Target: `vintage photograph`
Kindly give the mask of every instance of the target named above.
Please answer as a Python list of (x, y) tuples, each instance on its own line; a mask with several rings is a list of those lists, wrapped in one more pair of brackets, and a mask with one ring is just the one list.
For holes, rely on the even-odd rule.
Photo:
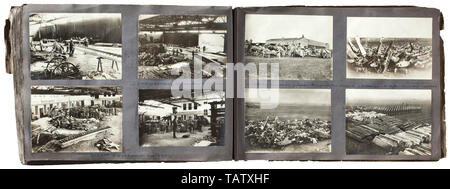
[(31, 123), (32, 149), (33, 153), (46, 152), (122, 152), (122, 92), (120, 87), (110, 86), (106, 87), (82, 87), (75, 86), (71, 87), (61, 86), (32, 86), (31, 91)]
[(192, 95), (192, 98), (187, 98), (180, 96), (173, 96), (170, 90), (141, 89), (139, 92), (138, 114), (139, 132), (139, 142), (141, 146), (148, 147), (190, 146), (195, 147), (216, 146), (223, 145), (223, 138), (225, 126), (225, 93), (216, 91), (205, 91), (201, 94)]
[(120, 13), (111, 14), (101, 13), (37, 13), (29, 15), (29, 42), (31, 58), (31, 63), (30, 67), (31, 75), (31, 79), (36, 80), (118, 80), (122, 79), (122, 40), (121, 17)]
[(219, 15), (139, 15), (139, 39), (138, 70), (139, 78), (148, 79), (167, 79), (178, 78), (180, 74), (171, 74), (173, 69), (191, 70), (192, 75), (194, 72), (194, 59), (196, 64), (201, 64), (202, 68), (207, 64), (213, 65), (221, 72), (213, 72), (202, 69), (202, 75), (203, 78), (216, 77), (223, 77), (226, 62), (227, 58), (226, 54), (227, 48), (226, 40), (227, 36), (227, 17)]
[(245, 19), (245, 62), (258, 64), (261, 63), (279, 63), (279, 80), (331, 80), (333, 69), (332, 65), (333, 61), (332, 57), (333, 47), (333, 16), (285, 15), (246, 14)]
[[(331, 89), (279, 89), (279, 100), (267, 102), (264, 96), (269, 95), (267, 91), (261, 92), (256, 89), (246, 89), (245, 108), (245, 143), (247, 152), (257, 152), (268, 153), (275, 152), (322, 153), (331, 152)], [(264, 101), (267, 103), (277, 103), (278, 107), (271, 109), (262, 109), (260, 104)], [(278, 91), (271, 91), (272, 94)]]
[(390, 89), (346, 89), (346, 148), (347, 154), (387, 155), (431, 155), (431, 90)]
[(418, 18), (376, 17), (347, 17), (347, 78), (393, 79), (432, 79), (432, 18)]

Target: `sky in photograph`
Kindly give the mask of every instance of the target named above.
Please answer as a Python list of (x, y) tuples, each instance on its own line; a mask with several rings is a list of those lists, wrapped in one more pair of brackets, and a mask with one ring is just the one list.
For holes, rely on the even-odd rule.
[(353, 37), (357, 36), (362, 37), (382, 37), (389, 38), (387, 37), (410, 38), (432, 38), (432, 18), (407, 18), (389, 17), (391, 18), (383, 17), (347, 17), (347, 37)]
[(299, 38), (303, 35), (307, 38), (321, 42), (328, 43), (332, 48), (333, 40), (333, 16), (287, 15), (271, 15), (251, 14), (247, 14), (245, 18), (245, 39), (248, 40), (252, 39), (255, 42), (264, 42), (269, 39), (278, 38)]
[[(50, 25), (63, 24), (69, 22), (74, 22), (85, 21), (94, 19), (109, 18), (121, 18), (121, 14), (119, 13), (39, 13), (38, 16), (32, 17), (34, 18), (30, 18), (30, 35), (32, 35), (38, 31), (40, 27), (42, 27)], [(41, 23), (36, 23), (35, 21), (39, 21)]]
[(403, 103), (403, 102), (407, 103), (422, 102), (427, 101), (431, 103), (431, 90), (422, 90), (400, 89), (346, 89), (346, 104), (371, 103), (383, 104), (386, 103)]
[(245, 98), (246, 102), (254, 103), (265, 102), (267, 103), (272, 102), (276, 103), (276, 100), (274, 101), (267, 100), (268, 96), (275, 97), (279, 96), (278, 101), (281, 104), (316, 105), (331, 105), (331, 89), (282, 89), (266, 91), (259, 91), (259, 89), (246, 89)]
[(139, 20), (142, 20), (153, 17), (157, 16), (159, 15), (151, 14), (142, 14), (144, 15), (139, 15)]

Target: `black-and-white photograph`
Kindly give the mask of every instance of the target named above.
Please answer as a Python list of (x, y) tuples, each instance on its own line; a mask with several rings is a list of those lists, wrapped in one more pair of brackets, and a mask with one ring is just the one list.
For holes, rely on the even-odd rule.
[(36, 80), (118, 80), (122, 79), (122, 40), (121, 13), (37, 13), (29, 15), (29, 41), (31, 60), (30, 70), (31, 72), (31, 79)]
[(347, 78), (393, 79), (432, 79), (432, 18), (428, 18), (366, 17), (347, 17)]
[(139, 78), (148, 79), (168, 79), (180, 77), (171, 73), (173, 69), (189, 69), (194, 74), (194, 61), (202, 64), (202, 68), (207, 64), (214, 64), (214, 67), (223, 71), (212, 73), (202, 69), (202, 78), (217, 77), (223, 77), (223, 74), (227, 58), (226, 54), (227, 48), (226, 40), (227, 36), (227, 17), (219, 15), (139, 15), (139, 45), (138, 70)]
[(390, 89), (346, 89), (346, 148), (347, 154), (387, 155), (431, 155), (431, 90)]
[(245, 19), (245, 62), (257, 64), (262, 63), (279, 63), (279, 80), (331, 80), (333, 69), (332, 65), (333, 39), (333, 16), (284, 15), (246, 14)]
[(122, 92), (120, 87), (110, 86), (106, 87), (87, 87), (75, 86), (71, 87), (61, 86), (32, 86), (31, 91), (31, 117), (32, 149), (33, 153), (48, 152), (122, 152)]
[(178, 96), (173, 96), (170, 90), (141, 89), (139, 92), (138, 116), (139, 130), (139, 140), (140, 146), (148, 147), (169, 146), (191, 146), (195, 147), (216, 146), (223, 146), (223, 139), (225, 123), (225, 93), (216, 91), (203, 91), (203, 94), (199, 94), (189, 98)]
[[(264, 99), (270, 93), (278, 93), (277, 91), (270, 91), (258, 92), (259, 89), (246, 89), (245, 108), (245, 143), (247, 152), (261, 152), (265, 153), (269, 152), (283, 152), (314, 153), (318, 152), (322, 153), (331, 152), (331, 89), (279, 89), (279, 100), (275, 101)], [(261, 103), (277, 103), (278, 107), (271, 109), (261, 109)]]

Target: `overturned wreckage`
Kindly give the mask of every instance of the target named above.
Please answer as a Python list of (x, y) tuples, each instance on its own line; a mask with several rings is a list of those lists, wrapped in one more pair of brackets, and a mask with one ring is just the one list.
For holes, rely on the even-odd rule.
[(266, 44), (262, 45), (258, 44), (254, 45), (249, 42), (246, 42), (246, 56), (257, 56), (266, 58), (276, 57), (280, 58), (281, 57), (302, 57), (302, 58), (307, 56), (312, 57), (327, 58), (331, 58), (332, 54), (331, 50), (327, 49), (322, 49), (310, 47), (302, 47), (297, 44), (284, 45), (278, 44)]
[(251, 120), (246, 123), (245, 133), (247, 144), (253, 147), (260, 148), (270, 148), (281, 149), (290, 144), (301, 144), (314, 143), (331, 138), (331, 122), (317, 119), (312, 120), (308, 119), (302, 120), (290, 120), (280, 121), (277, 116), (274, 120), (269, 120), (269, 116), (263, 121), (257, 121)]
[[(368, 41), (365, 47), (363, 46), (359, 37), (355, 37), (354, 40), (349, 39), (347, 43), (347, 63), (350, 69), (356, 72), (360, 72), (364, 73), (368, 72), (377, 73), (387, 73), (385, 72), (408, 74), (412, 68), (413, 69), (421, 70), (431, 68), (432, 47), (425, 42), (421, 41), (400, 41), (390, 40), (389, 44), (383, 46), (383, 38), (380, 38), (377, 46), (369, 39), (364, 39)], [(356, 42), (356, 46), (352, 43)]]
[[(108, 132), (111, 128), (110, 126), (106, 126), (100, 123), (100, 120), (104, 120), (106, 115), (117, 115), (117, 110), (114, 108), (105, 108), (98, 106), (94, 106), (92, 107), (76, 107), (68, 109), (64, 109), (54, 108), (49, 115), (49, 118), (42, 118), (49, 123), (47, 126), (42, 126), (32, 125), (32, 137), (33, 151), (38, 152), (56, 152), (78, 143), (82, 141), (91, 140), (99, 137), (106, 140), (109, 136)], [(103, 149), (98, 148), (101, 150), (111, 150), (110, 147)], [(105, 145), (110, 145), (109, 143), (105, 143)]]

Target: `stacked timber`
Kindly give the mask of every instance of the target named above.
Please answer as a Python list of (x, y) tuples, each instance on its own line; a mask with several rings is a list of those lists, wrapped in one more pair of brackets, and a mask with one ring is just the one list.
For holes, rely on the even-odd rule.
[(378, 146), (387, 151), (403, 151), (407, 149), (415, 149), (425, 143), (429, 143), (431, 138), (431, 128), (428, 126), (424, 126), (422, 127), (406, 131), (399, 132), (395, 134), (385, 134), (376, 136), (373, 140), (372, 143)]
[(398, 154), (402, 155), (431, 155), (431, 147), (430, 143), (426, 144), (425, 143), (418, 146), (416, 146), (412, 148), (407, 148), (403, 151)]
[(364, 111), (373, 111), (389, 115), (397, 115), (407, 113), (421, 112), (422, 110), (422, 106), (417, 105), (403, 104), (398, 104), (394, 105), (390, 105), (376, 106), (365, 107)]
[(373, 138), (374, 137), (379, 134), (379, 131), (365, 125), (357, 125), (359, 126), (348, 127), (346, 131), (347, 135), (348, 136), (360, 142), (364, 142), (372, 140)]
[(399, 132), (402, 130), (398, 127), (403, 124), (403, 121), (394, 117), (388, 116), (383, 116), (375, 119), (374, 119), (372, 124), (370, 124), (371, 127), (377, 129), (382, 133), (390, 134)]
[(359, 110), (354, 110), (356, 111), (346, 113), (347, 123), (346, 133), (348, 137), (361, 143), (371, 144), (377, 146), (388, 154), (408, 154), (413, 155), (428, 154), (432, 153), (430, 149), (425, 147), (431, 142), (431, 126), (430, 124), (417, 121), (404, 121), (389, 115), (374, 113), (374, 111), (366, 112)]

